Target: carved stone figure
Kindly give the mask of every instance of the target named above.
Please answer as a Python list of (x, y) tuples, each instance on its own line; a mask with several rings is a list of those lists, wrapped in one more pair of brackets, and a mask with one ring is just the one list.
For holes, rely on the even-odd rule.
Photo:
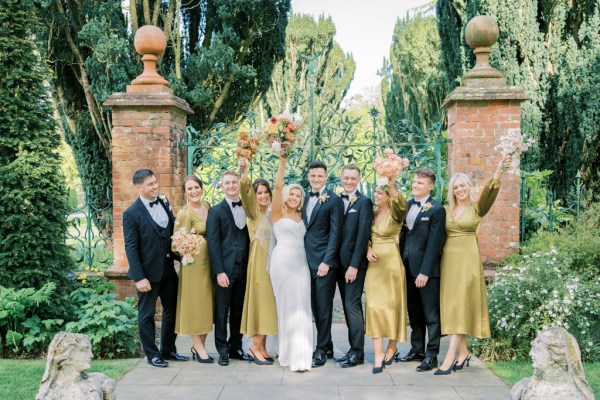
[(566, 399), (573, 400), (594, 400), (594, 395), (586, 379), (581, 360), (580, 350), (575, 338), (563, 328), (555, 328), (547, 330), (540, 331), (532, 343), (532, 348), (530, 352), (535, 374), (531, 377), (522, 379), (513, 386), (511, 394), (513, 400), (562, 400)]
[(87, 336), (82, 334), (59, 332), (52, 341), (48, 349), (47, 364), (36, 400), (116, 400), (115, 382), (103, 373), (85, 373), (89, 369), (92, 357), (91, 344)]

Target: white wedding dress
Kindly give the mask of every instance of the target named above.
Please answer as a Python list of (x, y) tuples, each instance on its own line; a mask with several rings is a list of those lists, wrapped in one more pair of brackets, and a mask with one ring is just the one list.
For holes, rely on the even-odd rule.
[(269, 272), (275, 297), (278, 323), (279, 362), (281, 366), (289, 366), (292, 371), (307, 371), (311, 369), (313, 342), (313, 336), (311, 302), (311, 282), (309, 269), (306, 259), (306, 253), (304, 243), (304, 238), (306, 231), (303, 221), (297, 222), (289, 218), (282, 218), (273, 225), (273, 232), (276, 240), (276, 244), (270, 257)]

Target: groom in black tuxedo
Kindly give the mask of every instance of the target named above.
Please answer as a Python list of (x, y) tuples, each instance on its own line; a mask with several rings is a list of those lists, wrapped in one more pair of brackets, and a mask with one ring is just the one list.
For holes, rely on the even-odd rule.
[[(441, 334), (440, 313), (440, 265), (441, 253), (445, 239), (445, 222), (446, 216), (445, 209), (429, 195), (435, 186), (436, 176), (431, 168), (420, 168), (415, 173), (412, 186), (413, 199), (408, 202), (408, 211), (401, 234), (400, 245), (401, 254), (406, 273), (408, 311), (411, 329), (411, 349), (407, 354), (396, 357), (399, 362), (421, 361), (420, 365), (415, 369), (420, 372), (433, 370), (438, 365), (437, 356), (439, 352)], [(429, 337), (425, 348), (425, 334)]]
[[(225, 171), (221, 181), (221, 187), (225, 195), (225, 199), (215, 206), (209, 209), (207, 219), (206, 236), (212, 274), (215, 281), (215, 343), (219, 356), (218, 363), (222, 366), (228, 366), (230, 358), (245, 360), (249, 359), (242, 348), (242, 336), (240, 329), (245, 292), (248, 259), (250, 243), (246, 221), (246, 215), (239, 196), (239, 175), (233, 171)], [(229, 339), (227, 339), (227, 322), (229, 314)]]
[[(135, 282), (138, 293), (138, 326), (141, 343), (150, 365), (163, 368), (169, 366), (166, 360), (185, 361), (189, 358), (176, 353), (176, 335), (174, 331), (176, 314), (178, 283), (178, 277), (174, 268), (174, 255), (171, 250), (171, 237), (173, 233), (174, 218), (170, 204), (164, 195), (159, 195), (159, 186), (156, 177), (152, 171), (147, 169), (140, 169), (133, 174), (133, 182), (140, 196), (123, 214), (123, 229), (126, 254), (129, 264), (128, 277)], [(154, 319), (157, 300), (160, 296), (162, 309), (160, 352), (155, 342), (155, 323)]]
[(312, 366), (317, 367), (325, 365), (327, 358), (333, 358), (333, 344), (331, 335), (333, 300), (336, 282), (334, 269), (337, 265), (338, 251), (340, 243), (340, 233), (344, 209), (342, 200), (333, 192), (326, 188), (327, 170), (325, 163), (317, 160), (309, 164), (308, 179), (312, 190), (307, 194), (302, 211), (303, 220), (307, 230), (304, 242), (311, 275), (311, 298), (312, 308), (317, 330), (317, 342), (316, 349), (313, 355)]
[(335, 359), (344, 368), (353, 367), (364, 363), (364, 318), (362, 304), (362, 297), (365, 280), (367, 264), (366, 254), (371, 232), (373, 217), (373, 202), (357, 190), (360, 180), (360, 170), (355, 164), (348, 164), (342, 170), (341, 181), (344, 193), (340, 195), (344, 204), (343, 225), (341, 233), (341, 244), (339, 252), (339, 265), (336, 269), (336, 277), (343, 305), (345, 317), (348, 329), (348, 337), (350, 349), (345, 355)]

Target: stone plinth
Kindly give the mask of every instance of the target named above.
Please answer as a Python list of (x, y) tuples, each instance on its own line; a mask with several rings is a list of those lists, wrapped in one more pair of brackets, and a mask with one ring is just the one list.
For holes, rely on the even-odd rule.
[(166, 195), (176, 210), (183, 202), (181, 183), (186, 173), (186, 150), (178, 145), (181, 141), (186, 140), (185, 133), (187, 117), (192, 111), (186, 102), (166, 91), (157, 93), (150, 92), (116, 93), (110, 96), (103, 106), (112, 107), (112, 148), (113, 216), (114, 266), (107, 274), (115, 284), (121, 297), (135, 295), (135, 290), (131, 291), (133, 282), (124, 280), (128, 267), (124, 246), (122, 223), (123, 212), (138, 198), (138, 193), (132, 182), (133, 173), (140, 168), (148, 168), (157, 175), (161, 193)]
[[(493, 175), (502, 156), (495, 149), (499, 137), (505, 135), (509, 129), (521, 128), (520, 104), (528, 98), (521, 87), (508, 86), (501, 74), (487, 63), (491, 47), (498, 37), (493, 31), (497, 26), (491, 17), (480, 16), (470, 22), (467, 27), (472, 45), (477, 56), (477, 65), (464, 76), (460, 87), (456, 88), (445, 100), (443, 106), (448, 110), (448, 138), (452, 140), (448, 149), (448, 172), (449, 176), (456, 172), (463, 172), (470, 176), (477, 187), (483, 187)], [(518, 176), (505, 173), (502, 179), (502, 187), (493, 207), (483, 220), (478, 236), (479, 246), (484, 263), (495, 263), (501, 261), (503, 257), (518, 250), (519, 243), (520, 211), (520, 180)]]

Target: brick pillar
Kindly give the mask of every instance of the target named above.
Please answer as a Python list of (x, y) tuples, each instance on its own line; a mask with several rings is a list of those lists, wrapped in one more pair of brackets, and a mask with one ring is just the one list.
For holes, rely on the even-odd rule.
[[(146, 64), (145, 72), (127, 87), (126, 93), (116, 93), (110, 96), (103, 105), (112, 108), (112, 173), (113, 195), (113, 242), (114, 266), (104, 274), (115, 283), (120, 298), (135, 296), (135, 285), (125, 277), (129, 267), (125, 253), (122, 224), (123, 213), (138, 197), (138, 193), (132, 182), (133, 173), (138, 169), (145, 168), (152, 170), (157, 177), (161, 193), (166, 195), (176, 210), (183, 202), (181, 183), (186, 173), (186, 150), (180, 147), (179, 142), (186, 140), (185, 131), (188, 114), (193, 112), (185, 101), (173, 95), (165, 80), (157, 75), (148, 77)], [(163, 51), (144, 48), (144, 60), (145, 64), (148, 56), (156, 56)], [(141, 28), (136, 35), (136, 48), (139, 52), (138, 38)], [(155, 33), (163, 34), (158, 28), (153, 27)]]
[[(520, 104), (528, 99), (522, 88), (507, 85), (500, 72), (489, 66), (487, 59), (492, 45), (497, 39), (498, 29), (494, 20), (485, 15), (472, 19), (467, 26), (466, 37), (470, 46), (474, 48), (478, 60), (476, 66), (463, 77), (461, 84), (444, 100), (444, 106), (448, 112), (448, 136), (451, 141), (448, 150), (448, 170), (449, 176), (456, 172), (463, 172), (470, 176), (477, 187), (483, 187), (493, 175), (501, 158), (500, 154), (495, 150), (497, 138), (505, 134), (512, 128), (520, 128), (521, 121)], [(478, 233), (479, 246), (484, 263), (497, 263), (506, 255), (518, 251), (520, 220), (520, 177), (505, 172), (502, 181), (501, 190), (493, 207), (485, 217)], [(493, 32), (495, 24), (495, 39)]]

